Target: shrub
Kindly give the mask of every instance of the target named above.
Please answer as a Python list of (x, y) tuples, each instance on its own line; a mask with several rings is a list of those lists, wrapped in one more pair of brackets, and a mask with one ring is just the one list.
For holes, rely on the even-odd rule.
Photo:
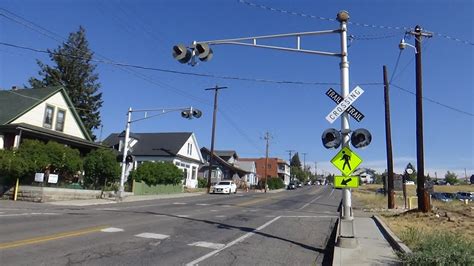
[(401, 254), (400, 256), (404, 264), (409, 265), (474, 265), (474, 243), (456, 234), (444, 232), (440, 232), (425, 234), (414, 228), (410, 228), (402, 234), (402, 240), (407, 242), (407, 244), (412, 245), (413, 253), (411, 254)]
[(286, 187), (282, 179), (278, 177), (272, 177), (267, 180), (267, 184), (269, 189), (278, 189)]
[(151, 186), (161, 184), (170, 184), (175, 185), (180, 184), (183, 178), (183, 172), (173, 164), (168, 162), (145, 162), (139, 165), (137, 169), (130, 172), (130, 177), (138, 181), (142, 181)]
[(198, 188), (207, 188), (207, 179), (205, 178), (198, 178)]
[(110, 183), (117, 181), (119, 177), (121, 172), (120, 165), (116, 160), (116, 156), (112, 150), (108, 149), (101, 148), (90, 152), (84, 159), (84, 165), (85, 175), (84, 182), (87, 187), (94, 187), (94, 188), (106, 186)]

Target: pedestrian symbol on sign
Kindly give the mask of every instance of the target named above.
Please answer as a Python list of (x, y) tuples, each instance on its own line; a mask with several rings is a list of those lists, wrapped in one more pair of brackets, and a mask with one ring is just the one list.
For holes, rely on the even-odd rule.
[(341, 160), (344, 160), (343, 169), (344, 171), (347, 164), (348, 167), (350, 171), (351, 169), (350, 162), (351, 156), (345, 153), (347, 152), (343, 151), (342, 150), (342, 155), (343, 153)]
[(331, 161), (332, 164), (341, 171), (344, 176), (348, 176), (359, 166), (362, 161), (362, 160), (357, 154), (352, 151), (347, 147), (345, 147), (337, 153)]

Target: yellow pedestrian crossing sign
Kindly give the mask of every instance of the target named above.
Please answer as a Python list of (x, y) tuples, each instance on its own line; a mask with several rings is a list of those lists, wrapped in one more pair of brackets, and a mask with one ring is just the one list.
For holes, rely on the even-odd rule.
[(339, 169), (344, 176), (348, 176), (359, 166), (362, 161), (362, 160), (358, 155), (351, 151), (348, 147), (343, 147), (345, 148), (341, 149), (331, 161), (331, 162), (335, 167)]
[(359, 186), (359, 177), (357, 176), (335, 176), (334, 179), (334, 187), (337, 188), (358, 188)]

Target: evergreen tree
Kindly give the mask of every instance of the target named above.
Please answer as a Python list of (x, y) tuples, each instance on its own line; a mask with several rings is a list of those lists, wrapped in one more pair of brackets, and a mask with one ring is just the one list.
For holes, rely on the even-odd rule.
[(294, 167), (301, 168), (302, 165), (301, 164), (300, 157), (299, 159), (299, 155), (300, 154), (296, 153), (295, 154), (292, 158), (290, 164), (290, 166)]
[(52, 86), (61, 86), (65, 88), (87, 130), (94, 140), (97, 138), (92, 134), (92, 129), (97, 129), (101, 124), (101, 119), (99, 110), (102, 105), (102, 93), (99, 93), (100, 85), (98, 81), (98, 74), (94, 73), (96, 66), (91, 63), (93, 53), (89, 48), (88, 42), (85, 35), (85, 29), (81, 26), (78, 31), (70, 34), (68, 40), (56, 49), (52, 51), (48, 49), (50, 59), (57, 65), (49, 66), (38, 60), (37, 61), (40, 68), (39, 75), (44, 79), (29, 78), (30, 85), (34, 88), (38, 88)]

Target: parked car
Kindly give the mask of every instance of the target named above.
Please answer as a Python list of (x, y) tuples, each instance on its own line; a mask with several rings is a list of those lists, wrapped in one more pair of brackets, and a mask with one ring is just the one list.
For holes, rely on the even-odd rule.
[(448, 193), (437, 192), (435, 192), (431, 194), (432, 199), (439, 200), (444, 202), (448, 202), (452, 201), (452, 199), (449, 195), (445, 195)]
[(212, 192), (215, 193), (220, 193), (227, 194), (236, 193), (237, 188), (235, 183), (232, 181), (220, 181), (214, 186)]
[(287, 187), (288, 190), (292, 190), (297, 188), (296, 184), (294, 182), (290, 182)]
[(406, 181), (406, 183), (404, 184), (409, 185), (415, 185), (415, 182), (413, 181)]
[(297, 187), (302, 187), (303, 184), (301, 182), (297, 182)]
[(462, 201), (467, 200), (472, 201), (474, 200), (474, 196), (473, 193), (469, 192), (457, 192), (456, 194), (456, 198)]
[(452, 193), (444, 192), (443, 193), (447, 198), (452, 199), (450, 200), (456, 199), (456, 193)]

